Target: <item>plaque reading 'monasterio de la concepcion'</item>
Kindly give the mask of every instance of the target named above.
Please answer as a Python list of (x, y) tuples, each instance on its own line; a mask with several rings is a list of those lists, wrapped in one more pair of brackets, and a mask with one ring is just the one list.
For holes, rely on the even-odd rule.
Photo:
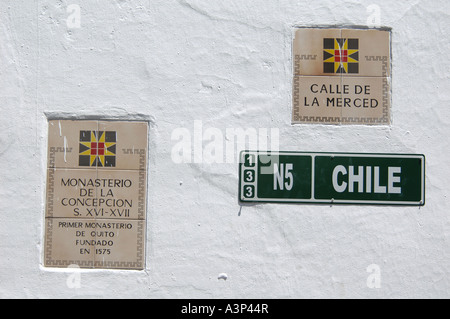
[(76, 265), (81, 268), (130, 269), (138, 270), (145, 268), (145, 240), (146, 218), (148, 122), (116, 121), (50, 120), (48, 128), (48, 153), (45, 228), (44, 267), (65, 267)]
[(293, 79), (293, 103), (292, 124), (308, 123), (327, 124), (353, 124), (386, 125), (390, 124), (391, 82), (391, 65), (390, 30), (380, 29), (310, 28), (298, 28), (295, 32), (293, 47), (294, 74)]

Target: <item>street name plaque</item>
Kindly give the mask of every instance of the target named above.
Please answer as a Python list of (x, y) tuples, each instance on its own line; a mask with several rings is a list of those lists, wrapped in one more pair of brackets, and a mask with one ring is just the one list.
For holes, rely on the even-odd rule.
[(81, 268), (132, 269), (138, 270), (145, 268), (145, 243), (146, 215), (148, 122), (107, 121), (86, 121), (50, 120), (48, 128), (48, 157), (45, 226), (44, 267), (66, 267), (75, 265)]
[(368, 154), (334, 153), (271, 152), (245, 151), (240, 154), (239, 175), (239, 198), (241, 202), (290, 203), (334, 204), (408, 205), (423, 206), (425, 202), (425, 157), (421, 155), (399, 154)]
[(390, 124), (391, 82), (391, 60), (390, 31), (373, 29), (337, 28), (296, 28), (293, 43), (293, 101), (292, 124), (314, 123), (323, 124), (352, 124), (385, 125)]

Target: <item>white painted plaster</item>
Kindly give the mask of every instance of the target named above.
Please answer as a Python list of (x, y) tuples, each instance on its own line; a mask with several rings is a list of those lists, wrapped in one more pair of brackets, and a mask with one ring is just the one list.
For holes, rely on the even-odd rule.
[[(191, 0), (2, 0), (0, 9), (0, 297), (27, 298), (129, 297), (146, 298), (349, 298), (450, 297), (450, 218), (449, 191), (450, 81), (449, 0), (414, 1), (250, 0), (209, 1)], [(59, 270), (42, 268), (44, 209), (45, 205), (47, 118), (76, 118), (145, 119), (151, 122), (149, 163), (146, 271), (87, 271), (74, 268)], [(417, 153), (426, 155), (426, 207), (275, 205), (238, 206), (238, 164), (176, 164), (171, 160), (172, 132), (177, 128), (194, 129), (194, 121), (202, 121), (203, 128), (278, 128), (282, 151)], [(294, 25), (363, 25), (376, 20), (372, 4), (379, 5), (381, 26), (392, 27), (393, 62), (392, 79), (392, 125), (379, 127), (353, 126), (291, 125), (292, 37)]]

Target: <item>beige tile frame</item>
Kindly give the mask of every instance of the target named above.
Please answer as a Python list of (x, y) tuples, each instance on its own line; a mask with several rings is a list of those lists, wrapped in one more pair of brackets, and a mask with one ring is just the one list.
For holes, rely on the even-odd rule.
[[(318, 28), (304, 27), (296, 27), (293, 41), (293, 65), (292, 124), (342, 124), (389, 125), (391, 121), (391, 31), (387, 29), (378, 29), (322, 27)], [(321, 76), (332, 82), (335, 78), (340, 78), (342, 83), (351, 78), (362, 80), (372, 77), (382, 78), (381, 101), (381, 111), (371, 115), (370, 112), (359, 112), (353, 113), (348, 110), (342, 111), (340, 115), (336, 115), (336, 111), (332, 112), (325, 110), (307, 110), (303, 104), (303, 99), (307, 93), (302, 86), (307, 76)], [(361, 43), (365, 47), (360, 51), (359, 62), (365, 71), (358, 74), (333, 74), (329, 75), (323, 73), (322, 45), (324, 36), (332, 37), (338, 34), (342, 37), (355, 37), (363, 33), (365, 36)], [(313, 49), (304, 49), (309, 45), (313, 46)], [(380, 41), (384, 42), (382, 46), (376, 45)]]
[[(75, 264), (82, 268), (125, 269), (140, 270), (145, 268), (146, 209), (147, 178), (148, 128), (148, 122), (122, 121), (97, 121), (97, 127), (112, 130), (119, 128), (128, 132), (127, 134), (135, 137), (132, 143), (125, 148), (119, 150), (126, 159), (133, 159), (133, 161), (124, 161), (125, 165), (113, 168), (91, 168), (91, 176), (109, 176), (120, 173), (134, 174), (134, 181), (138, 183), (138, 194), (133, 194), (133, 198), (138, 200), (137, 209), (131, 217), (125, 220), (136, 224), (134, 236), (128, 235), (127, 241), (133, 243), (133, 247), (121, 246), (126, 253), (113, 252), (107, 262), (100, 258), (96, 258), (95, 252), (92, 257), (78, 258), (66, 253), (74, 248), (66, 241), (73, 239), (74, 233), (69, 230), (63, 231), (54, 227), (62, 220), (68, 220), (72, 222), (81, 221), (93, 221), (116, 220), (114, 219), (97, 217), (92, 219), (82, 218), (67, 218), (67, 216), (55, 214), (55, 174), (59, 171), (82, 171), (87, 169), (77, 167), (74, 158), (68, 161), (68, 155), (78, 157), (78, 151), (76, 147), (66, 148), (67, 138), (63, 141), (65, 145), (61, 145), (62, 138), (55, 144), (55, 137), (69, 136), (61, 133), (66, 129), (65, 122), (72, 129), (80, 130), (79, 123), (83, 128), (95, 129), (94, 121), (81, 121), (49, 120), (49, 134), (46, 206), (45, 216), (44, 257), (43, 264), (47, 267), (66, 267)], [(125, 124), (141, 126), (138, 130), (128, 130)], [(127, 260), (114, 260), (113, 256), (125, 258)], [(56, 135), (54, 128), (56, 121), (58, 125)], [(77, 145), (78, 141), (70, 141), (71, 145)], [(55, 246), (54, 242), (63, 243)], [(132, 167), (128, 166), (131, 162)]]

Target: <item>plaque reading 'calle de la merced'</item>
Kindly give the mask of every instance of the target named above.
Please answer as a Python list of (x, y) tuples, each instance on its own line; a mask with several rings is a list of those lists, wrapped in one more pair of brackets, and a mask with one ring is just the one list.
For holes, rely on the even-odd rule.
[(293, 43), (293, 103), (292, 124), (310, 123), (323, 124), (343, 124), (390, 125), (391, 80), (390, 30), (363, 29), (312, 28), (297, 28)]
[(48, 267), (65, 267), (76, 265), (81, 268), (126, 269), (143, 269), (145, 265), (145, 247), (147, 176), (148, 122), (107, 121), (86, 121), (52, 120), (49, 123), (46, 208), (45, 219), (45, 236), (44, 265)]

